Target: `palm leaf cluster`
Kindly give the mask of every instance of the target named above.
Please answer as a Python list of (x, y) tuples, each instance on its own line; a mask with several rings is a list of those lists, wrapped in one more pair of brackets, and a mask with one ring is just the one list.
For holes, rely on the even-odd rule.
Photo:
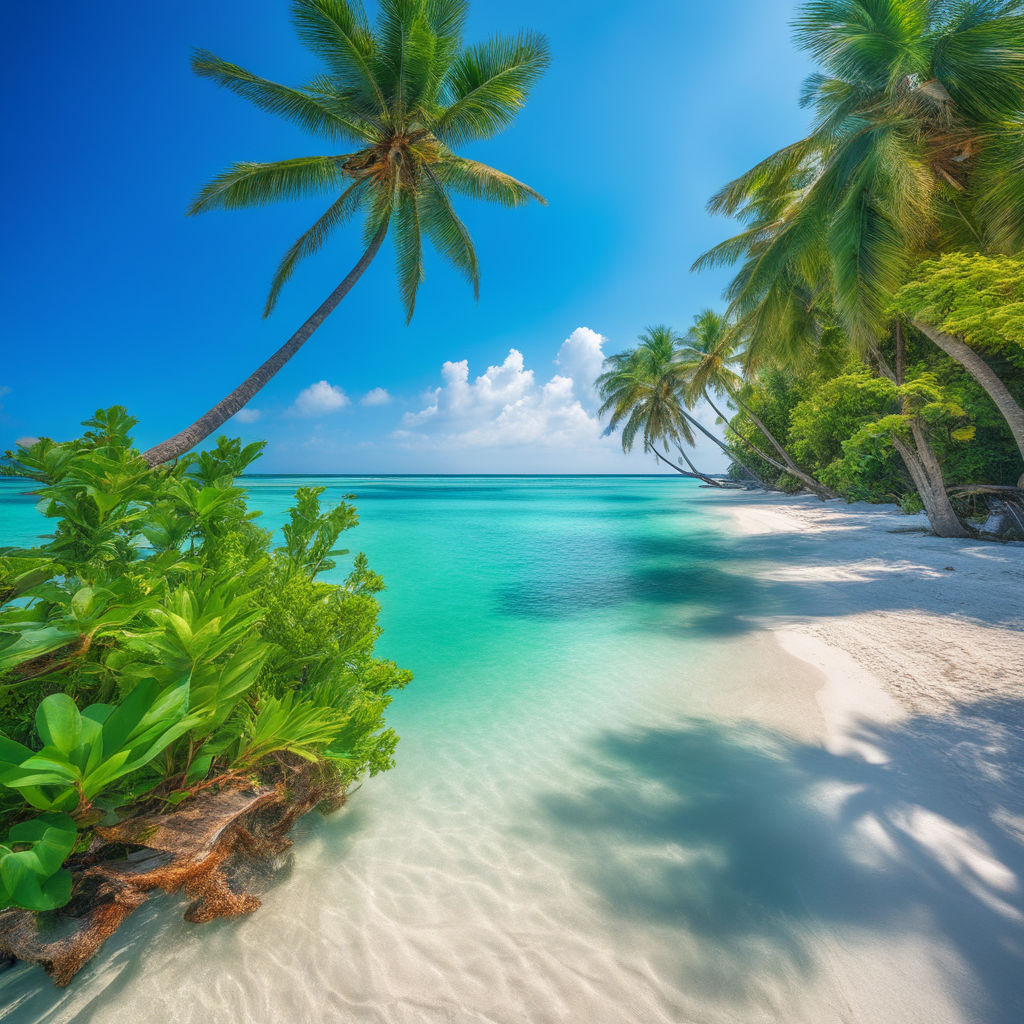
[(639, 438), (644, 451), (660, 454), (658, 445), (677, 448), (694, 444), (694, 437), (685, 410), (687, 385), (685, 369), (675, 353), (680, 340), (666, 325), (647, 328), (634, 349), (607, 357), (606, 368), (595, 383), (604, 401), (599, 412), (602, 417), (608, 416), (607, 432), (620, 430), (623, 451), (630, 452)]
[(465, 47), (461, 38), (468, 11), (467, 0), (380, 0), (376, 25), (372, 27), (360, 0), (292, 0), (292, 20), (300, 39), (321, 62), (322, 72), (296, 88), (265, 79), (203, 50), (193, 55), (194, 71), (324, 140), (326, 153), (266, 163), (235, 163), (203, 187), (189, 212), (257, 206), (285, 199), (327, 195), (332, 203), (286, 252), (273, 278), (265, 310), (267, 316), (299, 262), (320, 249), (336, 229), (359, 214), (366, 244), (389, 231), (393, 234), (398, 282), (407, 315), (411, 319), (423, 273), (424, 238), (478, 290), (479, 264), (471, 236), (452, 202), (459, 195), (515, 207), (541, 196), (508, 174), (454, 152), (458, 147), (493, 136), (510, 125), (548, 63), (548, 45), (543, 37), (528, 31)]
[(738, 218), (745, 229), (704, 254), (694, 266), (738, 265), (727, 293), (748, 342), (748, 364), (767, 358), (782, 362), (797, 360), (822, 321), (835, 315), (855, 345), (868, 351), (885, 331), (889, 303), (916, 259), (953, 248), (999, 252), (1017, 251), (1024, 242), (1024, 4), (1015, 0), (817, 0), (801, 6), (795, 24), (796, 41), (821, 65), (805, 84), (803, 101), (815, 115), (808, 136), (766, 158), (713, 196), (708, 209)]

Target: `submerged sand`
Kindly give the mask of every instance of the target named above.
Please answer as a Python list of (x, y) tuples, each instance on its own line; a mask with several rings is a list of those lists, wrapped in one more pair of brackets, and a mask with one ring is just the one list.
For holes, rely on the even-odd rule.
[(4, 1021), (161, 1022), (548, 1022), (706, 1024), (1018, 1024), (1024, 1014), (1024, 546), (937, 540), (893, 510), (755, 495), (702, 493), (694, 498), (729, 525), (731, 559), (692, 581), (695, 588), (750, 587), (752, 615), (706, 617), (701, 642), (636, 637), (618, 662), (596, 642), (480, 728), (444, 736), (445, 705), (417, 731), (404, 729), (400, 768), (367, 784), (338, 817), (302, 824), (295, 853), (251, 919), (193, 928), (176, 919), (167, 902), (146, 907), (67, 991), (56, 994), (39, 972), (22, 966), (0, 977), (0, 1016)]

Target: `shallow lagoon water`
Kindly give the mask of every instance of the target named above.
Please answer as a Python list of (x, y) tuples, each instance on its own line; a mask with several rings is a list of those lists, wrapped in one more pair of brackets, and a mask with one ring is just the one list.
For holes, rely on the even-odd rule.
[[(380, 653), (415, 671), (415, 680), (393, 703), (389, 719), (401, 736), (396, 770), (366, 783), (336, 816), (300, 822), (293, 851), (251, 918), (196, 927), (181, 922), (179, 900), (161, 897), (140, 910), (66, 990), (55, 991), (39, 970), (21, 965), (0, 975), (0, 1018), (7, 1022), (411, 1022), (737, 1022), (922, 1021), (1016, 1021), (1015, 1009), (986, 1001), (984, 969), (948, 943), (928, 947), (927, 882), (845, 830), (841, 796), (872, 785), (869, 768), (825, 750), (816, 672), (782, 652), (751, 620), (786, 610), (786, 592), (761, 583), (750, 567), (786, 553), (731, 535), (719, 498), (684, 480), (660, 478), (441, 477), (248, 478), (251, 503), (276, 530), (299, 484), (326, 486), (325, 501), (353, 494), (362, 522), (345, 540), (385, 577)], [(21, 484), (0, 483), (1, 543), (29, 543), (40, 523)], [(991, 969), (1001, 970), (1005, 936), (995, 935), (985, 952)]]

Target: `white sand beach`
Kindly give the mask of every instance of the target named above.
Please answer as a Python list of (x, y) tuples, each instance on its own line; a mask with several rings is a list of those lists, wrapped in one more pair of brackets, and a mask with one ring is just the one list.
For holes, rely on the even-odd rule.
[[(695, 490), (661, 492), (646, 521), (609, 503), (615, 522), (638, 530), (633, 546), (613, 544), (569, 503), (566, 533), (510, 513), (508, 536), (556, 542), (558, 574), (507, 593), (506, 647), (491, 629), (461, 659), (443, 636), (437, 678), (425, 670), (393, 710), (402, 741), (396, 770), (367, 783), (339, 815), (300, 822), (294, 848), (254, 916), (197, 928), (183, 924), (175, 899), (162, 899), (138, 912), (69, 988), (58, 993), (38, 970), (20, 966), (0, 975), (0, 1016), (7, 1022), (234, 1024), (318, 1020), (356, 1024), (623, 1024), (1020, 1024), (1024, 1006), (1024, 546), (939, 540), (890, 508)], [(488, 511), (489, 534), (462, 555), (481, 580), (505, 527)], [(405, 619), (409, 649), (432, 642), (439, 617), (420, 601), (423, 636)], [(484, 578), (450, 636), (470, 631), (493, 584)], [(661, 572), (696, 550), (689, 577)], [(426, 567), (438, 546), (419, 524)], [(407, 527), (388, 521), (381, 537), (399, 537)], [(627, 497), (622, 484), (608, 482), (607, 495)], [(637, 608), (637, 620), (620, 621), (625, 604)], [(413, 574), (420, 555), (401, 555)]]
[[(881, 974), (893, 971), (906, 983), (889, 1004), (864, 1005), (860, 999), (870, 987), (848, 982), (849, 1008), (821, 1020), (1015, 1020), (1024, 1015), (1024, 578), (1024, 545), (944, 540), (928, 535), (923, 517), (906, 516), (893, 507), (752, 495), (730, 500), (732, 517), (745, 536), (786, 547), (786, 563), (768, 562), (756, 571), (758, 578), (780, 584), (797, 583), (802, 599), (789, 601), (784, 615), (766, 615), (760, 620), (787, 652), (814, 667), (823, 679), (816, 698), (824, 716), (826, 750), (844, 757), (863, 760), (879, 787), (864, 786), (865, 802), (852, 825), (862, 857), (882, 870), (896, 857), (922, 889), (917, 927), (908, 918), (904, 949), (891, 949)], [(975, 968), (990, 956), (993, 933), (1007, 959), (991, 962), (981, 985)], [(914, 975), (926, 962), (939, 967), (925, 993), (915, 984)], [(900, 757), (878, 738), (895, 734), (905, 737)], [(859, 958), (846, 950), (847, 970)]]

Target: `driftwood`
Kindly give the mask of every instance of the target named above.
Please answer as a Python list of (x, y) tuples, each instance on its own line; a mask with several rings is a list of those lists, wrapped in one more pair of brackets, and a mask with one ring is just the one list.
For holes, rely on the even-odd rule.
[(286, 836), (299, 817), (317, 806), (329, 811), (344, 803), (344, 791), (334, 776), (315, 765), (290, 766), (286, 777), (273, 786), (236, 787), (198, 796), (171, 813), (136, 816), (111, 827), (96, 827), (94, 844), (71, 866), (75, 881), (75, 896), (67, 908), (41, 922), (32, 912), (15, 910), (0, 913), (0, 958), (16, 959), (40, 965), (58, 985), (66, 985), (133, 911), (143, 904), (153, 891), (183, 892), (189, 901), (183, 916), (193, 924), (248, 914), (260, 907), (260, 898), (239, 883), (243, 862), (275, 856), (292, 844)]

